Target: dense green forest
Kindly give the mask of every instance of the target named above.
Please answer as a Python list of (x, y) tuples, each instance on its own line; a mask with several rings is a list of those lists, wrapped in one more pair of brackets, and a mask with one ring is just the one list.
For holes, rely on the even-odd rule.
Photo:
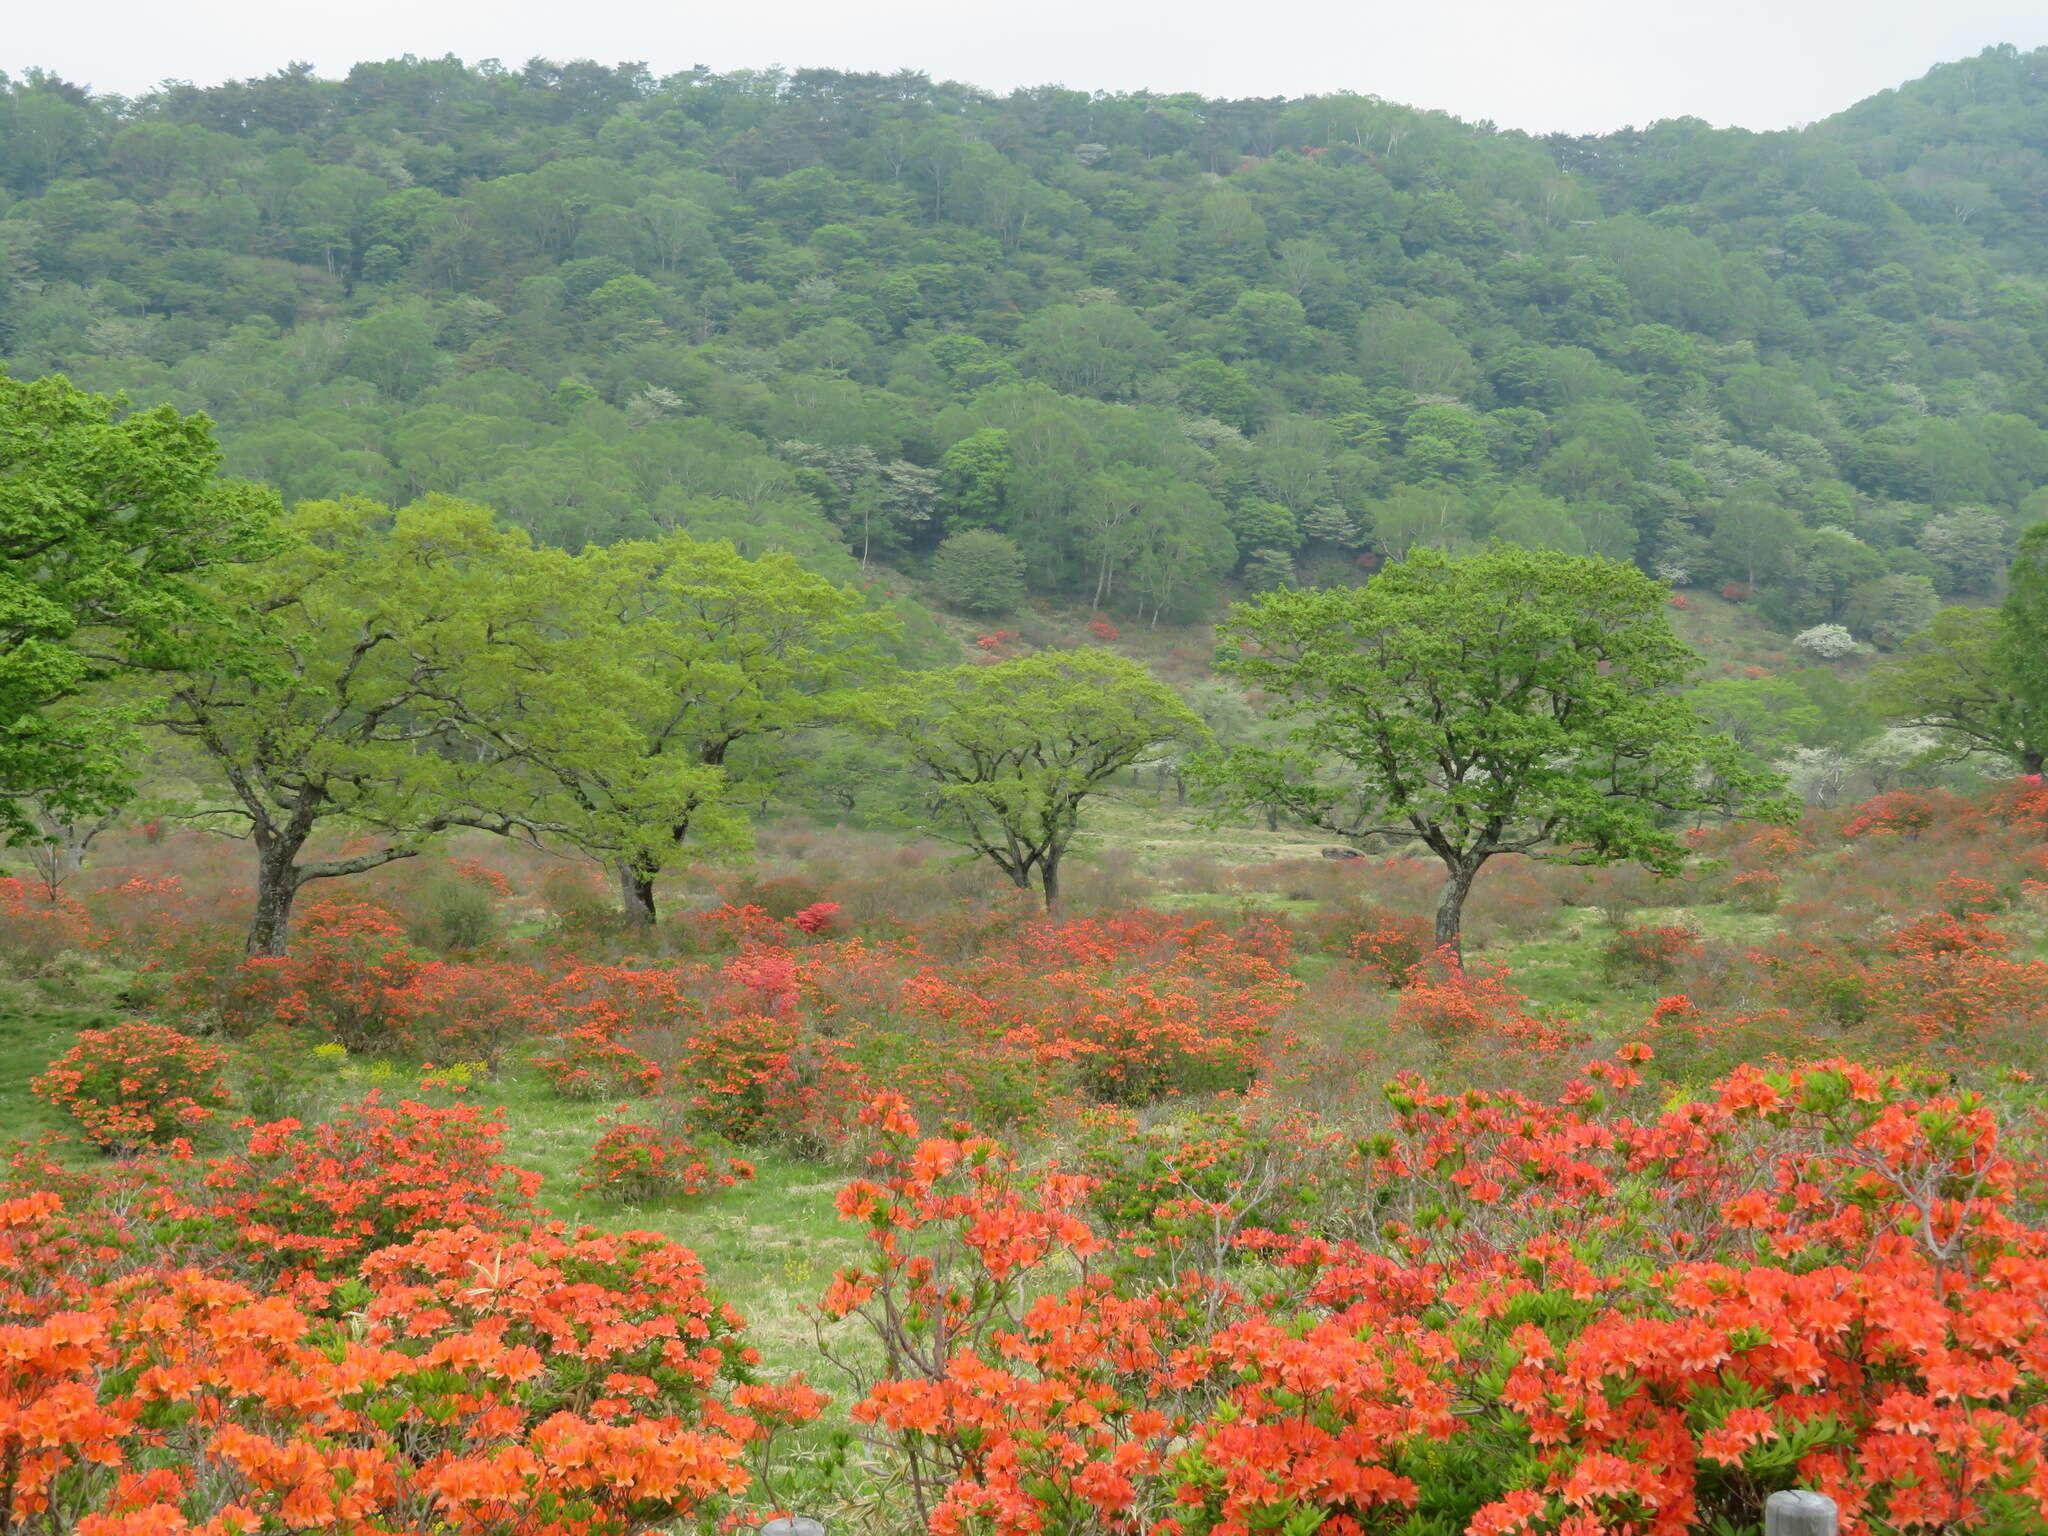
[(1681, 119), (1601, 137), (1529, 137), (1359, 96), (1233, 101), (1040, 89), (999, 97), (914, 74), (648, 72), (643, 66), (406, 59), (117, 99), (35, 72), (0, 91), (0, 363), (213, 416), (232, 469), (299, 498), (459, 493), (570, 549), (679, 528), (846, 576), (865, 563), (936, 576), (942, 599), (996, 613), (1024, 587), (1140, 623), (1212, 618), (1226, 593), (1347, 582), (1415, 546), (1507, 541), (1630, 558), (1674, 584), (1733, 587), (1786, 629), (1833, 623), (1883, 647), (1924, 626), (1941, 601), (1989, 598), (2021, 526), (2048, 513), (2048, 53), (1998, 48), (1797, 132), (1751, 133)]

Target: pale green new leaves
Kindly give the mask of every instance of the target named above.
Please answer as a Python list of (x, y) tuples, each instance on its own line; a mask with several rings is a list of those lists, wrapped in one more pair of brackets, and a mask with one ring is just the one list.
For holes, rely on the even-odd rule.
[(988, 857), (1021, 889), (1037, 878), (1049, 908), (1058, 902), (1060, 864), (1077, 831), (1083, 804), (1112, 775), (1136, 762), (1206, 740), (1201, 719), (1171, 690), (1134, 661), (1092, 648), (1057, 652), (921, 675), (881, 696), (878, 707), (930, 789), (931, 829)]
[(643, 902), (651, 903), (651, 882), (686, 846), (703, 855), (744, 847), (750, 824), (745, 804), (772, 766), (760, 748), (771, 737), (805, 727), (862, 716), (861, 689), (894, 670), (886, 649), (899, 627), (893, 615), (871, 609), (860, 593), (809, 573), (784, 553), (746, 559), (725, 542), (700, 542), (680, 534), (589, 549), (579, 555), (540, 549), (502, 581), (488, 608), (488, 632), (469, 666), (463, 711), (471, 729), (490, 744), (503, 798), (525, 796), (531, 816), (575, 845), (617, 866)]
[(2025, 772), (2042, 772), (2044, 752), (2048, 752), (2048, 521), (2034, 523), (2022, 536), (2011, 568), (2009, 589), (2002, 608), (2003, 628), (1998, 659), (2013, 698), (2015, 712), (2027, 721), (2020, 757)]
[[(2031, 701), (2016, 686), (2027, 646), (2008, 641), (2008, 613), (1992, 608), (1950, 607), (1938, 611), (1927, 628), (1910, 638), (1871, 675), (1872, 701), (1888, 718), (1940, 733), (1955, 757), (1978, 753), (2011, 759), (2025, 771), (2037, 771), (2048, 748), (2048, 687)], [(2047, 629), (2035, 646), (2048, 647)]]
[(450, 737), (459, 684), (458, 661), (478, 648), (483, 598), (501, 570), (529, 549), (525, 534), (497, 525), (486, 510), (443, 497), (397, 512), (367, 500), (301, 503), (285, 517), (283, 546), (266, 560), (224, 569), (213, 583), (218, 601), (239, 615), (239, 643), (215, 670), (182, 674), (166, 684), (157, 722), (206, 757), (239, 815), (256, 823), (348, 816), (393, 829), (428, 820), (457, 795), (463, 767), (454, 755), (425, 749)]
[(1280, 805), (1307, 823), (1350, 838), (1386, 831), (1420, 838), (1451, 871), (1438, 941), (1455, 942), (1463, 888), (1486, 858), (1508, 851), (1590, 862), (1633, 858), (1661, 870), (1675, 867), (1683, 851), (1672, 824), (1679, 817), (1740, 806), (1775, 810), (1772, 781), (1744, 763), (1735, 743), (1711, 731), (1676, 692), (1698, 660), (1672, 633), (1663, 587), (1619, 562), (1500, 545), (1458, 559), (1421, 547), (1359, 589), (1272, 593), (1232, 611), (1219, 668), (1266, 695), (1288, 729), (1281, 749), (1241, 748), (1210, 764), (1206, 776), (1237, 801)]
[[(464, 663), (481, 652), (488, 601), (501, 575), (531, 553), (526, 534), (496, 524), (487, 510), (441, 497), (396, 512), (368, 500), (301, 503), (286, 516), (281, 546), (268, 559), (222, 570), (213, 584), (215, 601), (238, 618), (240, 636), (210, 670), (186, 672), (164, 682), (149, 715), (190, 751), (205, 810), (216, 825), (245, 831), (258, 848), (257, 903), (249, 944), (259, 954), (283, 950), (295, 893), (307, 882), (350, 875), (417, 851), (423, 838), (453, 825), (507, 826), (482, 798), (489, 785), (475, 755), (462, 751)], [(310, 861), (300, 856), (318, 832), (343, 829), (383, 833), (370, 847)]]
[(278, 509), (274, 492), (216, 478), (220, 459), (209, 421), (164, 407), (123, 415), (124, 401), (79, 391), (59, 375), (23, 383), (0, 373), (0, 835), (16, 838), (41, 836), (12, 796), (31, 793), (64, 815), (101, 812), (127, 796), (132, 772), (133, 742), (121, 712), (79, 696), (125, 668), (191, 663), (202, 657), (214, 612), (197, 577), (212, 567), (261, 552)]

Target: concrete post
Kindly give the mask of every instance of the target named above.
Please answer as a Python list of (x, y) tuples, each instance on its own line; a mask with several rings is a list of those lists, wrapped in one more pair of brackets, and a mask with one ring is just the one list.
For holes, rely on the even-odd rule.
[(1834, 1501), (1825, 1495), (1806, 1490), (1787, 1490), (1770, 1494), (1765, 1511), (1765, 1536), (1838, 1536), (1838, 1512)]

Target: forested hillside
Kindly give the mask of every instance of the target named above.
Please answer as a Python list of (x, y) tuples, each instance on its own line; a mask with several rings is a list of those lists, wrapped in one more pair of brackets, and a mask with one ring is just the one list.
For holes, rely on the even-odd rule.
[[(1530, 138), (1362, 97), (1227, 101), (1037, 89), (1003, 98), (913, 75), (648, 73), (643, 67), (406, 60), (111, 99), (35, 73), (0, 93), (0, 358), (17, 377), (50, 373), (214, 416), (233, 472), (276, 483), (288, 498), (459, 492), (568, 547), (676, 527), (795, 554), (828, 574), (879, 561), (921, 573), (949, 535), (986, 529), (1016, 542), (1031, 590), (1142, 622), (1212, 617), (1226, 591), (1342, 582), (1417, 545), (1504, 540), (1629, 557), (1674, 583), (1737, 587), (1780, 626), (1838, 623), (1883, 646), (1923, 626), (1943, 596), (1989, 594), (2022, 523), (2048, 513), (2048, 287), (2040, 278), (2048, 196), (2048, 53), (1995, 49), (1799, 132), (1718, 131), (1688, 119), (1599, 138)], [(999, 610), (1005, 549), (986, 536), (959, 550), (940, 595)]]

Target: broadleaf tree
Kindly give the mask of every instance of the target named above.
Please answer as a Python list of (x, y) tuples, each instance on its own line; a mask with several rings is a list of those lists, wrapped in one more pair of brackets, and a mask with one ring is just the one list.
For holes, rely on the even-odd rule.
[[(198, 793), (188, 813), (210, 828), (250, 840), (256, 853), (255, 903), (246, 947), (259, 956), (285, 952), (295, 898), (308, 884), (354, 875), (419, 853), (433, 835), (460, 825), (509, 832), (529, 819), (495, 812), (477, 796), (475, 754), (462, 751), (462, 669), (482, 651), (481, 617), (532, 549), (524, 533), (501, 526), (480, 506), (437, 497), (394, 512), (369, 500), (299, 503), (284, 519), (285, 546), (264, 560), (228, 569), (213, 583), (217, 601), (238, 614), (244, 640), (219, 665), (166, 678), (148, 707), (153, 723), (185, 749)], [(317, 850), (343, 836), (369, 846)]]
[(460, 701), (466, 730), (484, 746), (495, 804), (512, 808), (615, 871), (627, 917), (644, 926), (656, 920), (656, 882), (680, 857), (725, 855), (745, 847), (750, 831), (749, 805), (769, 790), (780, 766), (773, 744), (791, 732), (862, 717), (864, 690), (892, 675), (899, 620), (852, 589), (810, 572), (779, 551), (748, 559), (727, 543), (673, 535), (592, 547), (577, 555), (538, 549), (525, 573), (490, 599), (483, 643), (470, 660)]
[(1269, 593), (1234, 608), (1222, 627), (1221, 671), (1265, 695), (1284, 730), (1277, 745), (1246, 745), (1206, 760), (1201, 775), (1227, 803), (1277, 805), (1298, 820), (1357, 844), (1379, 836), (1421, 840), (1446, 869), (1434, 921), (1435, 943), (1461, 953), (1463, 909), (1476, 875), (1491, 858), (1508, 853), (1588, 865), (1628, 860), (1669, 871), (1682, 861), (1681, 821), (1734, 808), (1764, 815), (1787, 814), (1774, 776), (1753, 766), (1735, 742), (1709, 728), (1678, 692), (1699, 661), (1671, 629), (1666, 589), (1634, 568), (1612, 560), (1498, 545), (1459, 557), (1420, 546), (1358, 588)]
[(11, 841), (42, 842), (37, 815), (90, 820), (119, 804), (129, 792), (135, 744), (124, 714), (92, 696), (96, 685), (128, 669), (197, 664), (219, 634), (217, 612), (200, 579), (210, 568), (261, 553), (280, 509), (274, 491), (218, 477), (221, 455), (206, 417), (181, 415), (167, 405), (127, 414), (122, 399), (86, 393), (57, 374), (25, 383), (0, 372), (0, 831)]
[(1207, 738), (1201, 720), (1173, 690), (1136, 662), (1095, 647), (921, 673), (881, 695), (876, 704), (926, 789), (922, 808), (927, 829), (988, 859), (1021, 890), (1037, 884), (1047, 910), (1058, 910), (1062, 865), (1078, 833), (1085, 804), (1116, 774), (1138, 762), (1160, 758)]
[[(2009, 613), (1996, 608), (1952, 607), (1940, 610), (1925, 629), (1912, 636), (1873, 674), (1872, 699), (1882, 713), (1902, 724), (1936, 732), (1944, 744), (1938, 754), (1954, 759), (1985, 755), (2012, 760), (2024, 772), (2040, 772), (2048, 748), (2048, 688), (2031, 696), (2020, 684), (2028, 669), (2019, 644), (2008, 642)], [(2035, 633), (2032, 644), (2048, 648), (2048, 629)]]
[(2021, 716), (2029, 723), (2018, 756), (2023, 773), (2041, 774), (2048, 751), (2048, 520), (2033, 523), (2021, 537), (2009, 574), (2009, 586), (2002, 608), (2003, 628), (1998, 658)]

